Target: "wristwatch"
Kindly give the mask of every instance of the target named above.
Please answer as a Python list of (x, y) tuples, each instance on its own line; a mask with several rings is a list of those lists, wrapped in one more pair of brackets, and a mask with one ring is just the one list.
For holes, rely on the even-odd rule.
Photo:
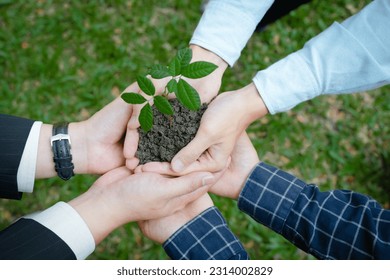
[(53, 153), (53, 158), (55, 165), (55, 169), (59, 177), (64, 180), (69, 180), (74, 174), (73, 169), (74, 171), (74, 166), (72, 162), (71, 147), (71, 142), (70, 137), (68, 133), (68, 123), (61, 123), (53, 125), (52, 136), (50, 140)]

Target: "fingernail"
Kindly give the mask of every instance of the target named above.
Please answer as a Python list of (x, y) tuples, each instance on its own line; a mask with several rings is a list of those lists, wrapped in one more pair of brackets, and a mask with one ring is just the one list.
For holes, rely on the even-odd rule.
[(207, 176), (203, 178), (202, 181), (202, 186), (206, 186), (212, 184), (214, 181), (214, 177), (212, 176)]
[(179, 172), (183, 171), (184, 169), (184, 165), (180, 160), (176, 160), (172, 162), (172, 167), (174, 171)]

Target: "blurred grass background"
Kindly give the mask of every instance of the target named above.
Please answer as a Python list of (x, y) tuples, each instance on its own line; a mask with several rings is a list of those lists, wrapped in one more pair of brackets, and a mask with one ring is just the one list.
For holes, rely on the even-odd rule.
[[(167, 63), (179, 48), (186, 46), (201, 15), (201, 0), (134, 1), (56, 1), (52, 0), (26, 1), (0, 1), (0, 112), (50, 122), (84, 120), (108, 103), (150, 65), (156, 63)], [(323, 96), (300, 105), (289, 112), (263, 118), (248, 129), (261, 160), (291, 172), (306, 181), (319, 184), (322, 190), (338, 188), (355, 190), (372, 196), (388, 209), (390, 200), (390, 89), (388, 86), (366, 93), (338, 96)], [(341, 21), (364, 7), (371, 0), (342, 0), (326, 1), (314, 0), (251, 38), (238, 63), (226, 72), (221, 91), (237, 89), (250, 82), (255, 73), (303, 46), (306, 41), (322, 31), (334, 21)], [(311, 259), (312, 257), (297, 249), (281, 237), (260, 225), (238, 211), (236, 202), (213, 196), (215, 203), (224, 214), (231, 228), (244, 244), (252, 259)], [(67, 201), (86, 190), (95, 180), (95, 176), (77, 176), (68, 182), (55, 179), (37, 181), (33, 195), (24, 195), (22, 201), (0, 201), (0, 229), (4, 228), (21, 215), (47, 208), (60, 200)], [(99, 245), (89, 259), (167, 259), (161, 246), (143, 237), (136, 224), (132, 223), (118, 229)]]

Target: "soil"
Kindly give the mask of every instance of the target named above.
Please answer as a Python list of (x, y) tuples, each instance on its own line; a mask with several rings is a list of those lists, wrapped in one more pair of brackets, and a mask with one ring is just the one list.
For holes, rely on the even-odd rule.
[(154, 125), (150, 131), (146, 133), (141, 129), (139, 131), (140, 136), (138, 148), (136, 155), (142, 164), (149, 162), (170, 162), (174, 156), (194, 138), (199, 127), (201, 118), (207, 107), (207, 104), (203, 104), (200, 110), (196, 111), (189, 110), (180, 104), (177, 99), (171, 99), (170, 102), (175, 112), (173, 116), (168, 116), (161, 113), (153, 106)]

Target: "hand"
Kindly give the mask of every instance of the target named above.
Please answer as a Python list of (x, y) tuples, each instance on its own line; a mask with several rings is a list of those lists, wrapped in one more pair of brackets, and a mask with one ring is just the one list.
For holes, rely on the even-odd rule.
[[(253, 146), (245, 130), (239, 137), (236, 143), (227, 166), (222, 175), (212, 187), (211, 186), (210, 192), (219, 196), (237, 199), (243, 187), (245, 182), (254, 166), (260, 161), (257, 152)], [(139, 166), (134, 170), (137, 172), (154, 172), (169, 175), (173, 175), (177, 174), (170, 168), (170, 163), (160, 163), (154, 162)]]
[(213, 202), (208, 194), (204, 194), (204, 195), (194, 201), (190, 203), (183, 209), (172, 214), (172, 215), (157, 219), (143, 221), (139, 221), (138, 224), (141, 230), (145, 236), (154, 241), (162, 244), (171, 236), (185, 224), (193, 219), (205, 210), (213, 206)]
[(165, 163), (157, 163), (153, 162), (145, 164), (142, 168), (143, 172), (147, 170), (164, 174), (175, 175), (181, 175), (197, 171), (206, 171), (215, 172), (220, 170), (225, 167), (238, 138), (245, 129), (256, 119), (263, 116), (268, 112), (253, 83), (242, 89), (221, 94), (211, 103), (203, 115), (199, 129), (195, 137), (189, 144), (176, 154), (172, 161), (170, 166)]
[(211, 187), (210, 192), (211, 192), (217, 195), (234, 199), (237, 199), (249, 175), (254, 167), (259, 161), (258, 155), (249, 138), (246, 132), (243, 132), (238, 139), (236, 144), (231, 155), (231, 159), (230, 163), (220, 179)]
[(114, 229), (128, 222), (134, 221), (155, 219), (170, 215), (182, 209), (189, 203), (195, 200), (206, 193), (211, 185), (215, 183), (216, 179), (211, 173), (201, 172), (191, 174), (177, 178), (168, 178), (158, 174), (152, 173), (145, 173), (133, 174), (125, 167), (121, 167), (113, 170), (100, 177), (87, 192), (68, 203), (77, 211), (87, 224), (93, 235), (97, 244)]
[[(227, 67), (227, 63), (217, 55), (210, 51), (195, 45), (191, 45), (190, 47), (193, 53), (191, 62), (200, 61), (207, 61), (216, 64), (218, 67), (212, 74), (200, 79), (193, 79), (183, 78), (199, 92), (202, 103), (208, 103), (218, 94), (221, 84), (223, 74)], [(141, 110), (144, 105), (134, 105), (133, 108), (132, 116), (128, 124), (128, 134), (131, 135), (131, 139), (126, 138), (124, 153), (126, 159), (126, 167), (133, 169), (135, 162), (133, 158), (138, 144), (138, 138), (139, 140), (137, 129), (140, 125), (138, 119)], [(157, 93), (162, 93), (164, 90), (171, 77), (160, 79), (154, 79), (149, 77), (154, 85)], [(132, 92), (139, 93), (147, 99), (151, 98), (143, 93), (136, 82), (125, 89), (124, 92)], [(174, 96), (170, 94), (170, 98), (174, 98)]]
[(190, 49), (192, 49), (193, 55), (191, 62), (200, 61), (204, 61), (213, 63), (219, 67), (209, 75), (203, 78), (199, 79), (185, 79), (199, 92), (201, 99), (202, 103), (208, 103), (215, 97), (216, 97), (220, 89), (221, 84), (223, 75), (228, 65), (224, 60), (214, 53), (199, 46), (195, 45), (190, 45)]
[[(203, 78), (197, 79), (190, 79), (183, 77), (190, 85), (196, 89), (199, 94), (202, 103), (208, 103), (218, 94), (221, 84), (223, 75), (228, 65), (224, 60), (214, 53), (196, 45), (191, 45), (189, 47), (192, 51), (192, 58), (191, 62), (201, 61), (205, 61), (213, 63), (219, 67), (209, 75)], [(157, 94), (162, 94), (168, 82), (170, 81), (171, 77), (160, 79), (154, 79), (150, 77), (149, 78), (154, 84)], [(132, 117), (129, 123), (129, 127), (135, 129), (139, 127), (138, 117), (143, 106), (144, 105), (135, 105), (133, 109)], [(147, 99), (151, 99), (148, 95), (144, 94), (135, 82), (125, 89), (124, 92), (132, 92), (139, 93)]]
[[(69, 126), (69, 132), (72, 142), (72, 150), (73, 160), (75, 167), (75, 173), (88, 174), (103, 174), (113, 169), (125, 165), (125, 160), (123, 150), (123, 139), (125, 135), (128, 122), (132, 113), (132, 105), (126, 103), (120, 98), (116, 98), (115, 100), (93, 115), (92, 117), (85, 121), (77, 123), (71, 123)], [(137, 133), (133, 131), (129, 131), (126, 135), (128, 140), (127, 146), (132, 146), (134, 151), (132, 155), (127, 155), (129, 159), (135, 160), (135, 151), (138, 144), (137, 137)], [(137, 160), (134, 165), (136, 166), (138, 162)]]
[[(113, 169), (124, 165), (125, 159), (123, 152), (123, 140), (126, 130), (127, 124), (132, 112), (132, 105), (129, 105), (120, 98), (116, 98), (115, 100), (96, 113), (87, 121), (69, 123), (69, 133), (71, 141), (71, 151), (75, 168), (74, 171), (77, 174), (102, 174)], [(53, 160), (53, 156), (50, 144), (50, 138), (52, 134), (52, 125), (47, 124), (43, 124), (40, 131), (39, 138), (37, 157), (35, 178), (47, 178), (56, 176)], [(133, 149), (133, 154), (128, 153), (127, 157), (134, 168), (138, 165), (138, 161), (135, 157), (135, 152), (138, 145), (138, 133), (132, 129), (127, 132), (127, 147)]]

